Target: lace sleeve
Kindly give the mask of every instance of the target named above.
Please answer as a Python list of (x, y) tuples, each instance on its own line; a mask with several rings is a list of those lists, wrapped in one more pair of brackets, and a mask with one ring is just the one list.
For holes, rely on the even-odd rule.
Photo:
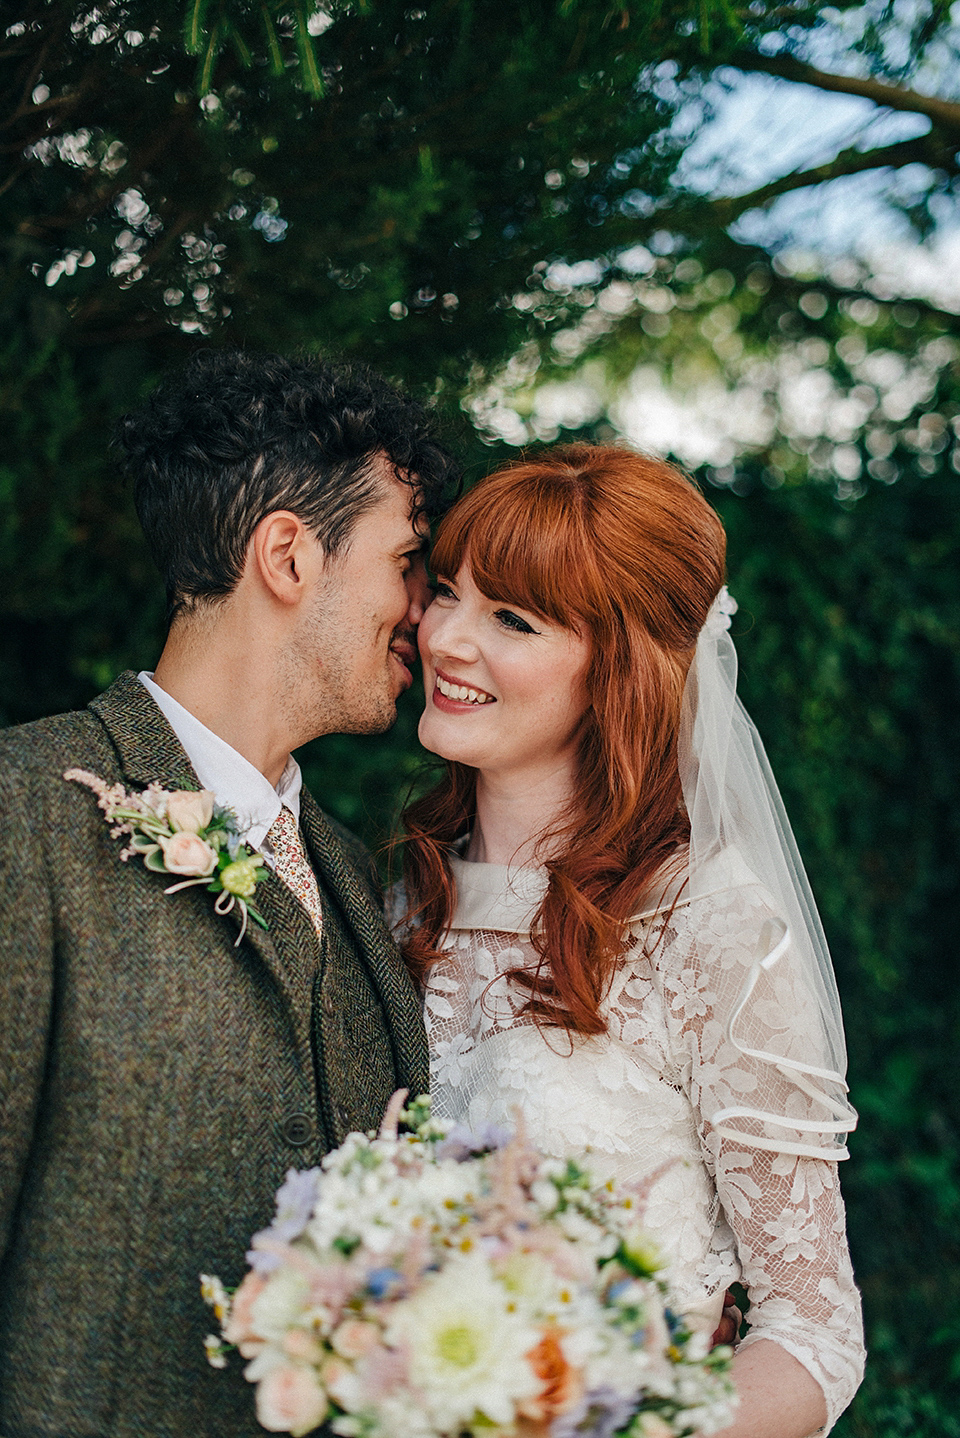
[[(792, 1134), (783, 1119), (805, 1119), (817, 1105), (789, 1072), (752, 1055), (751, 1051), (790, 1053), (790, 1034), (809, 1017), (789, 965), (764, 973), (744, 1016), (748, 1042), (730, 1043), (722, 1017), (731, 1011), (731, 991), (741, 987), (744, 969), (754, 960), (757, 934), (771, 918), (761, 890), (736, 890), (676, 909), (668, 924), (637, 938), (638, 947), (651, 957), (677, 1079), (689, 1095), (696, 1114), (704, 1163), (715, 1184), (725, 1220), (732, 1229), (750, 1303), (748, 1345), (764, 1337), (776, 1342), (803, 1364), (824, 1390), (828, 1412), (827, 1432), (851, 1400), (862, 1377), (864, 1354), (859, 1298), (850, 1264), (835, 1149), (825, 1147), (823, 1159), (790, 1153)], [(732, 1110), (754, 1115), (737, 1134), (713, 1119)], [(761, 1115), (782, 1115), (780, 1122), (766, 1122)]]

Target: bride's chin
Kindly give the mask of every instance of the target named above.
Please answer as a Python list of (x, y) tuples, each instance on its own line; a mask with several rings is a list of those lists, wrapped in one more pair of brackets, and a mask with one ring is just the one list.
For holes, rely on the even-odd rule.
[(419, 742), (424, 749), (448, 761), (472, 765), (474, 761), (470, 755), (463, 752), (463, 745), (457, 743), (451, 736), (443, 734), (443, 726), (436, 723), (434, 714), (428, 709), (421, 718), (418, 730)]
[(442, 758), (450, 757), (445, 751), (446, 747), (438, 735), (434, 732), (435, 727), (432, 722), (432, 716), (428, 708), (421, 717), (418, 728), (418, 736), (421, 746), (426, 750), (437, 755)]

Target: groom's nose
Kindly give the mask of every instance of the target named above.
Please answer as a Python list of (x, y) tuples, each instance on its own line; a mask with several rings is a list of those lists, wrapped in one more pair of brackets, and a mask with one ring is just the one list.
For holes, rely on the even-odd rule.
[(428, 579), (425, 553), (420, 553), (413, 561), (405, 579), (409, 602), (407, 613), (407, 620), (414, 628), (419, 624), (428, 605), (431, 597)]

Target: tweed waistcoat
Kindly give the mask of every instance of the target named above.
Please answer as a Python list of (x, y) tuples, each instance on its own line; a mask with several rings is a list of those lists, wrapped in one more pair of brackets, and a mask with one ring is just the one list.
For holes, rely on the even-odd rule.
[(85, 711), (0, 733), (0, 1135), (0, 1438), (250, 1438), (261, 1433), (238, 1359), (222, 1374), (205, 1364), (201, 1341), (213, 1323), (199, 1296), (198, 1273), (217, 1271), (229, 1286), (240, 1280), (249, 1236), (271, 1218), (273, 1193), (289, 1167), (308, 1167), (351, 1129), (375, 1127), (395, 1086), (425, 1090), (428, 1065), (418, 998), (385, 928), (365, 853), (304, 795), (301, 821), (324, 907), (324, 941), (287, 887), (273, 875), (258, 887), (257, 902), (270, 928), (251, 927), (237, 948), (238, 922), (214, 914), (212, 897), (202, 886), (166, 896), (166, 879), (133, 860), (125, 864), (91, 792), (61, 778), (66, 767), (81, 767), (128, 786), (196, 784), (186, 754), (134, 675), (124, 675)]

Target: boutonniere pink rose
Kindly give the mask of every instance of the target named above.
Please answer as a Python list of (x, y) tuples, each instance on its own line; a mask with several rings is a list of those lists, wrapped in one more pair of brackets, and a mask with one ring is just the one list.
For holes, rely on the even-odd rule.
[(154, 782), (141, 792), (127, 791), (121, 783), (110, 784), (92, 772), (74, 768), (66, 771), (63, 778), (84, 785), (98, 795), (98, 804), (111, 828), (111, 837), (129, 840), (119, 854), (123, 862), (139, 855), (149, 870), (174, 876), (179, 880), (163, 890), (167, 895), (201, 884), (216, 896), (214, 910), (224, 916), (238, 906), (242, 922), (236, 945), (242, 941), (250, 918), (266, 929), (267, 923), (251, 902), (258, 884), (268, 873), (261, 855), (241, 840), (235, 812), (216, 803), (212, 791), (168, 790)]
[(160, 836), (159, 842), (163, 853), (165, 869), (174, 874), (206, 877), (210, 875), (217, 866), (218, 852), (195, 832), (176, 832), (170, 837)]

